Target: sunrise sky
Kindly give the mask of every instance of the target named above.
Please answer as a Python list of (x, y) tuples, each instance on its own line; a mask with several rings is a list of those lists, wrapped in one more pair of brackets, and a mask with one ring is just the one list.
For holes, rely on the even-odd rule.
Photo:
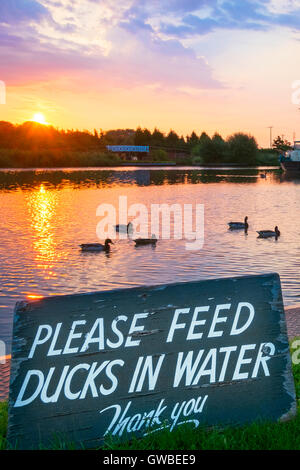
[(148, 127), (152, 130), (156, 126), (167, 133), (171, 128), (184, 135), (194, 130), (198, 133), (204, 130), (211, 134), (218, 130), (224, 137), (237, 130), (254, 134), (262, 147), (269, 144), (269, 126), (274, 126), (273, 135), (281, 134), (292, 141), (294, 132), (300, 140), (300, 106), (292, 103), (292, 83), (300, 78), (299, 62), (300, 50), (300, 0), (46, 0), (0, 0), (0, 79), (6, 83), (6, 104), (0, 104), (0, 119), (18, 123), (32, 119), (35, 114), (43, 115), (46, 122), (61, 128), (100, 129)]

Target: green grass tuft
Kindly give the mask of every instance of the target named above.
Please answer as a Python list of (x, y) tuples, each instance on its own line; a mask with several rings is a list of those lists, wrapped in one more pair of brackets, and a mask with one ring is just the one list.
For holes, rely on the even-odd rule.
[(4, 449), (6, 446), (6, 434), (7, 426), (8, 410), (8, 406), (7, 402), (0, 402), (0, 450)]

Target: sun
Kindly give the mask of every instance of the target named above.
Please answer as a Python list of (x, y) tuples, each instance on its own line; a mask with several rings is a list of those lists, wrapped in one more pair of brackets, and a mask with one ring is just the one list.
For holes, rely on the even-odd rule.
[(41, 113), (35, 113), (33, 117), (32, 121), (37, 122), (37, 123), (46, 125), (48, 124), (45, 119), (45, 116)]

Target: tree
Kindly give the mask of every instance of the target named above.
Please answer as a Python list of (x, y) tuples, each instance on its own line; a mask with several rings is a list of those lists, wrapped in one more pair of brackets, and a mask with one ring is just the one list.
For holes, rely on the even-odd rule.
[(179, 142), (180, 148), (184, 149), (187, 148), (187, 144), (183, 136), (181, 134), (180, 140), (179, 138)]
[(284, 152), (291, 149), (291, 144), (288, 140), (284, 139), (279, 136), (275, 139), (274, 139), (272, 147), (277, 151), (282, 152)]
[(165, 137), (163, 133), (156, 128), (155, 128), (152, 134), (151, 139), (151, 145), (156, 146), (163, 146), (165, 143)]
[(142, 145), (144, 144), (144, 140), (143, 131), (141, 128), (142, 127), (138, 127), (135, 132), (134, 143), (136, 145)]
[(258, 150), (258, 146), (255, 138), (249, 135), (242, 133), (235, 133), (228, 138), (227, 141), (229, 148), (229, 153), (230, 159), (232, 163), (255, 164)]
[(192, 148), (192, 152), (191, 152), (193, 157), (201, 157), (202, 162), (205, 163), (211, 163), (213, 156), (212, 142), (209, 136), (204, 132), (203, 132), (198, 140), (198, 143)]
[(0, 121), (0, 142), (1, 148), (13, 148), (15, 141), (16, 127), (12, 124), (8, 122), (4, 121)]
[(165, 140), (166, 141), (166, 145), (169, 147), (175, 148), (179, 146), (180, 145), (180, 141), (179, 137), (175, 131), (171, 130), (170, 131)]
[(193, 131), (190, 136), (186, 136), (188, 137), (186, 138), (188, 146), (192, 149), (197, 145), (199, 144), (199, 138), (195, 132)]
[(147, 129), (146, 128), (142, 130), (141, 127), (138, 127), (135, 132), (134, 140), (134, 144), (137, 145), (150, 145), (152, 136), (151, 132)]
[(206, 132), (202, 132), (202, 133), (199, 139), (199, 143), (200, 145), (205, 144), (206, 144), (211, 140), (207, 133)]
[(211, 141), (212, 145), (212, 150), (213, 156), (212, 154), (212, 159), (214, 163), (221, 163), (227, 160), (228, 158), (228, 145), (226, 141), (222, 138), (220, 134), (216, 133), (215, 133)]
[(135, 134), (135, 130), (131, 129), (117, 129), (115, 130), (110, 130), (105, 133), (105, 138), (107, 143), (111, 145), (132, 145), (134, 144)]

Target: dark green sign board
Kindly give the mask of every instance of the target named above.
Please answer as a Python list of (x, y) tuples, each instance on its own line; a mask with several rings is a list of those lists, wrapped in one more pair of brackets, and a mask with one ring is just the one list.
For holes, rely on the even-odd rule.
[(116, 290), (108, 292), (51, 297), (28, 303), (17, 303), (15, 314), (9, 406), (8, 437), (10, 444), (27, 449), (50, 444), (55, 435), (89, 448), (101, 445), (107, 435), (128, 438), (134, 434), (141, 437), (165, 427), (171, 431), (187, 422), (192, 426), (232, 425), (261, 420), (285, 420), (296, 414), (296, 401), (279, 275), (274, 274), (265, 275)]

